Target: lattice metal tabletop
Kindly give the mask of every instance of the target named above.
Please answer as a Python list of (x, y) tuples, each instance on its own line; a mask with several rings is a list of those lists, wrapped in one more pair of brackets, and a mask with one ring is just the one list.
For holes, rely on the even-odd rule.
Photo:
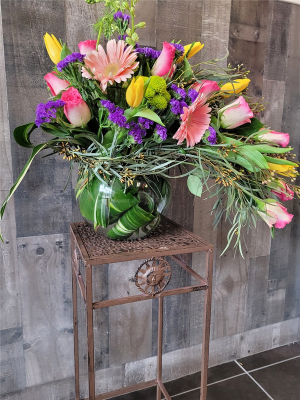
[[(73, 280), (73, 311), (74, 333), (75, 385), (76, 400), (80, 400), (79, 381), (79, 357), (77, 301), (77, 282), (80, 289), (82, 297), (86, 304), (87, 322), (88, 358), (89, 400), (103, 400), (155, 385), (157, 386), (157, 400), (161, 400), (162, 393), (167, 400), (171, 400), (162, 381), (162, 352), (163, 330), (163, 297), (204, 290), (205, 295), (201, 371), (201, 381), (200, 400), (206, 400), (209, 345), (210, 321), (212, 286), (213, 246), (198, 236), (181, 227), (169, 219), (164, 218), (161, 225), (149, 236), (138, 240), (115, 241), (96, 234), (90, 226), (83, 222), (71, 224), (71, 245)], [(95, 388), (93, 315), (96, 309), (145, 300), (157, 298), (159, 302), (158, 325), (158, 346), (157, 379), (153, 381), (142, 383), (133, 387), (120, 389), (109, 393), (95, 395)], [(120, 262), (132, 261), (133, 260), (144, 260), (136, 272), (134, 282), (142, 294), (102, 301), (93, 301), (92, 269), (98, 266)], [(179, 265), (196, 279), (197, 284), (173, 289), (166, 289), (172, 274), (171, 267), (165, 257), (170, 256)], [(178, 255), (196, 252), (206, 252), (206, 268), (205, 277), (201, 276), (186, 264)], [(85, 281), (81, 273), (80, 260), (84, 265)]]

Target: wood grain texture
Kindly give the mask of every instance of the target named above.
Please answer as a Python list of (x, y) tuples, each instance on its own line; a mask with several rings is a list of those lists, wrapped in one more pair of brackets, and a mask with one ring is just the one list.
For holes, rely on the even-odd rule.
[[(208, 0), (203, 0), (202, 17), (202, 41), (205, 45), (202, 52), (202, 58), (206, 60), (211, 60), (215, 58), (221, 58), (225, 56), (228, 48), (228, 42), (230, 22), (231, 0), (216, 0), (212, 1)], [(221, 64), (223, 67), (227, 65), (226, 58)]]
[[(270, 24), (270, 1), (245, 1), (233, 0), (231, 10), (231, 24), (233, 25), (229, 42), (229, 55), (228, 62), (235, 67), (240, 64), (244, 64), (251, 72), (248, 76), (251, 81), (248, 91), (249, 95), (254, 97), (258, 102), (262, 95), (264, 66), (266, 46), (266, 38), (265, 29), (269, 28)], [(238, 31), (242, 31), (245, 33), (239, 38)], [(261, 29), (264, 32), (261, 34)]]
[(284, 103), (285, 89), (285, 81), (263, 79), (263, 101), (265, 105), (265, 110), (261, 114), (261, 121), (266, 124), (271, 126), (273, 130), (280, 132), (282, 124), (282, 119)]
[(0, 363), (0, 379), (1, 383), (0, 388), (0, 395), (24, 389), (26, 384), (25, 377), (24, 359), (23, 350), (23, 337), (22, 326), (0, 330), (0, 350), (1, 354)]
[[(52, 0), (45, 2), (34, 0), (25, 0), (19, 1), (11, 0), (1, 2), (3, 18), (5, 61), (7, 76), (7, 82), (9, 106), (9, 121), (11, 129), (34, 120), (37, 102), (46, 102), (48, 97), (46, 87), (43, 76), (50, 71), (53, 65), (47, 54), (43, 41), (43, 36), (47, 30), (59, 37), (65, 37), (64, 15), (58, 1)], [(68, 177), (69, 165), (57, 156), (41, 160), (40, 156), (32, 165), (31, 170), (18, 189), (15, 195), (17, 230), (17, 237), (62, 232), (68, 232), (72, 206), (70, 187), (63, 194), (63, 189)], [(15, 180), (29, 156), (30, 151), (12, 142), (13, 177)], [(35, 136), (37, 142), (47, 136), (40, 133)], [(40, 207), (35, 207), (38, 201)], [(55, 20), (55, 33), (53, 22)]]
[(270, 80), (284, 81), (286, 76), (287, 55), (289, 40), (289, 32), (291, 25), (291, 15), (292, 5), (281, 1), (273, 1), (271, 5), (271, 14), (270, 29), (268, 31), (268, 35), (269, 35), (266, 48), (264, 78)]
[(68, 236), (60, 234), (46, 236), (22, 238), (18, 239), (18, 245), (22, 302), (22, 311), (26, 382), (26, 386), (33, 386), (67, 377), (73, 375), (73, 364), (72, 360), (73, 350), (71, 302), (71, 271), (69, 259)]
[(137, 3), (136, 10), (136, 21), (141, 21), (146, 22), (146, 27), (142, 29), (138, 29), (137, 32), (140, 38), (139, 42), (141, 45), (148, 46), (156, 47), (156, 37), (155, 32), (156, 24), (156, 20), (157, 0), (141, 0)]
[[(142, 302), (116, 306), (109, 309), (109, 324), (110, 328), (109, 341), (109, 358), (110, 366), (119, 365), (131, 361), (147, 357), (151, 355), (151, 334), (152, 306), (151, 301)], [(132, 261), (134, 262), (110, 264), (108, 275), (109, 289), (109, 295), (111, 299), (115, 298), (124, 297), (140, 293), (134, 283), (134, 275), (139, 266), (142, 261)]]

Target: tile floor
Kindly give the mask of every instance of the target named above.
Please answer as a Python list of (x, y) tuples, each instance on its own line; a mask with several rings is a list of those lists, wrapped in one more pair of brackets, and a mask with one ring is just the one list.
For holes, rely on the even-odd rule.
[[(207, 400), (266, 400), (270, 399), (277, 400), (300, 400), (300, 342), (284, 346), (240, 359), (221, 365), (210, 368), (208, 375), (208, 391)], [(199, 400), (200, 396), (200, 390), (199, 386), (200, 378), (200, 373), (195, 374), (166, 383), (165, 386), (173, 400)], [(113, 400), (156, 400), (156, 388), (153, 387), (136, 392), (114, 398)]]

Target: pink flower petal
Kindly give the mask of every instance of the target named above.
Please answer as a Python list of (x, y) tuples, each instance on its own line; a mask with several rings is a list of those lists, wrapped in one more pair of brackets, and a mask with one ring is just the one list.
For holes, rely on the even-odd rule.
[(176, 49), (173, 45), (167, 42), (163, 42), (163, 49), (160, 55), (156, 61), (154, 66), (152, 69), (152, 75), (160, 76), (162, 77), (166, 75), (171, 71), (175, 54)]

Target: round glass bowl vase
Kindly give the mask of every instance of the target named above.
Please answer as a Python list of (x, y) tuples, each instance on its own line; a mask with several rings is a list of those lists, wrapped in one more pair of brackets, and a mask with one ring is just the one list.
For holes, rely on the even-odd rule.
[(76, 190), (76, 195), (81, 214), (86, 222), (93, 226), (95, 232), (115, 240), (137, 239), (149, 235), (159, 224), (161, 220), (161, 216), (165, 211), (171, 198), (171, 188), (167, 179), (154, 175), (143, 177), (138, 177), (132, 180), (129, 187), (116, 178), (108, 183), (101, 181), (95, 177), (90, 180), (80, 178), (77, 183)]

